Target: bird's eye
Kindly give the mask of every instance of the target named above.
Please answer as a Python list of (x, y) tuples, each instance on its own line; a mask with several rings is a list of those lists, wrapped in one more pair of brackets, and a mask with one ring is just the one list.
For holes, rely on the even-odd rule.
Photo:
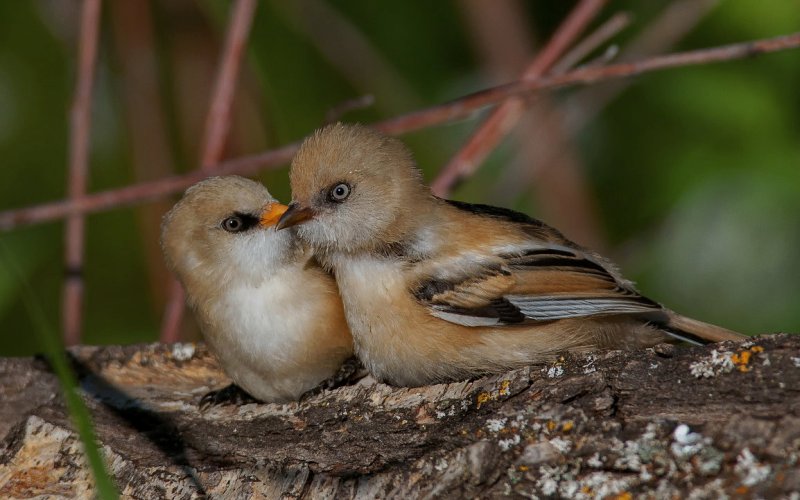
[(227, 218), (222, 221), (222, 227), (225, 231), (229, 232), (234, 233), (238, 232), (244, 229), (244, 223), (241, 217), (237, 216), (233, 216)]
[(330, 190), (329, 195), (330, 200), (336, 202), (342, 202), (347, 199), (351, 191), (351, 187), (346, 183), (340, 183), (335, 186)]

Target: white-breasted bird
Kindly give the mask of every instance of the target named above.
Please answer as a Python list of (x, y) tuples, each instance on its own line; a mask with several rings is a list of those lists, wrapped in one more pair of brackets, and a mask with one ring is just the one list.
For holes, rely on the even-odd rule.
[(169, 267), (174, 271), (185, 288), (187, 299), (207, 343), (225, 371), (238, 386), (257, 399), (268, 402), (282, 402), (296, 399), (336, 373), (343, 361), (353, 354), (352, 339), (346, 324), (341, 302), (333, 277), (321, 268), (302, 242), (290, 231), (275, 231), (275, 225), (287, 207), (275, 201), (262, 184), (237, 176), (209, 178), (189, 188), (181, 200), (165, 215), (162, 225), (162, 249)]

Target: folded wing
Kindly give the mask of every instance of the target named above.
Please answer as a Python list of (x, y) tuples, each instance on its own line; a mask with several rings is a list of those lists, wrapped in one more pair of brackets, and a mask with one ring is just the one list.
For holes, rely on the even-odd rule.
[(662, 310), (660, 305), (638, 294), (630, 284), (618, 279), (598, 261), (582, 251), (559, 244), (537, 243), (510, 253), (495, 256), (490, 262), (465, 268), (460, 276), (439, 277), (432, 276), (420, 283), (415, 292), (417, 298), (428, 306), (434, 316), (466, 326), (510, 325), (534, 321), (548, 321), (579, 317), (645, 313)]

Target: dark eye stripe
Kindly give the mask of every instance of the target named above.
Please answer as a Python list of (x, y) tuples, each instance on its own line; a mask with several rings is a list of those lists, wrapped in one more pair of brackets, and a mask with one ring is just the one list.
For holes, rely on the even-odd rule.
[(239, 233), (247, 231), (257, 226), (259, 222), (259, 218), (254, 215), (239, 212), (235, 212), (235, 213), (227, 217), (222, 221), (221, 226), (225, 230), (225, 221), (232, 217), (238, 217), (241, 222), (242, 226), (235, 231), (231, 231), (226, 228), (226, 231), (234, 233)]

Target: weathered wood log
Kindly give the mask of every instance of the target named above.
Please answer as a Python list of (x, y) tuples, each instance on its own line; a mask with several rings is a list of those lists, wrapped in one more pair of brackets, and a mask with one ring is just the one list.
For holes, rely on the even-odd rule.
[[(116, 347), (79, 347), (71, 350), (109, 468), (124, 496), (137, 498), (246, 497), (359, 497), (504, 496), (594, 498), (608, 497), (703, 498), (735, 497), (800, 498), (800, 336), (775, 335), (746, 342), (687, 348), (666, 345), (634, 352), (609, 352), (583, 357), (568, 356), (557, 362), (464, 382), (409, 389), (389, 387), (367, 378), (355, 385), (327, 391), (299, 403), (216, 406), (202, 412), (197, 405), (203, 393), (230, 383), (204, 348), (190, 344)], [(58, 382), (43, 362), (30, 358), (0, 359), (0, 437), (0, 498), (48, 495), (69, 497), (91, 495), (91, 478), (58, 390)]]

